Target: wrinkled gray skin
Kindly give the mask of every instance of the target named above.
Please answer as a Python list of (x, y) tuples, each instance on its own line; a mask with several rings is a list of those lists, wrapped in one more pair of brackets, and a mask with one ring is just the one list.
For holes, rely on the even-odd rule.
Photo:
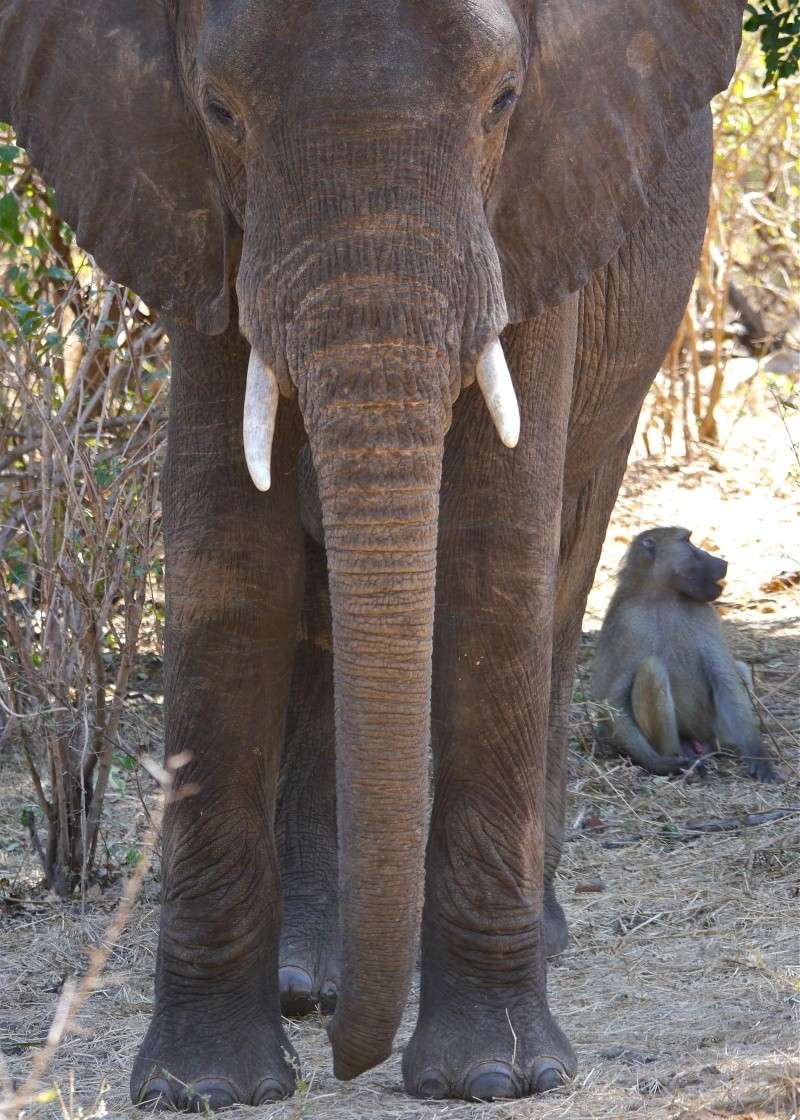
[[(402, 1065), (407, 1091), (424, 1097), (518, 1097), (555, 1086), (575, 1070), (573, 1054), (547, 1007), (544, 952), (563, 946), (567, 931), (551, 887), (562, 841), (566, 716), (581, 616), (643, 397), (681, 318), (703, 236), (711, 159), (709, 101), (733, 73), (743, 5), (734, 0), (142, 0), (0, 0), (0, 116), (11, 119), (87, 250), (166, 318), (174, 361), (164, 500), (167, 560), (166, 751), (192, 753), (177, 782), (201, 790), (170, 805), (164, 828), (162, 907), (154, 1016), (132, 1073), (133, 1098), (183, 1108), (266, 1101), (294, 1091), (280, 1011), (337, 1004), (330, 1028), (335, 1074), (348, 1079), (386, 1059), (407, 998), (424, 900), (420, 1013)], [(250, 483), (242, 451), (243, 401), (249, 346), (274, 370), (282, 391), (267, 495)], [(501, 446), (474, 381), (478, 356), (501, 333), (523, 421), (516, 450)], [(433, 814), (426, 834), (430, 740), (435, 757)]]
[(734, 661), (712, 602), (720, 596), (728, 562), (693, 546), (688, 530), (678, 527), (659, 527), (639, 533), (628, 549), (619, 574), (618, 585), (603, 622), (593, 664), (590, 690), (593, 701), (608, 706), (609, 714), (603, 729), (615, 747), (645, 768), (660, 775), (678, 772), (716, 744), (739, 750), (751, 776), (761, 781), (772, 781), (776, 776), (761, 738), (748, 691), (753, 682), (747, 665)]

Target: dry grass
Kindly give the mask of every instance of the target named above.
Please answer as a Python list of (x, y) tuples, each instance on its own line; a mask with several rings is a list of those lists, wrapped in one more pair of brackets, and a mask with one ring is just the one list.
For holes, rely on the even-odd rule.
[[(800, 524), (791, 445), (767, 393), (735, 425), (722, 457), (705, 455), (680, 468), (650, 462), (634, 464), (621, 495), (587, 613), (582, 658), (584, 671), (620, 555), (631, 535), (643, 525), (677, 521), (695, 527), (697, 536), (732, 559), (726, 616), (737, 652), (754, 662), (767, 728), (781, 752), (784, 782), (765, 788), (745, 780), (735, 759), (720, 760), (706, 781), (653, 778), (595, 748), (578, 691), (574, 719), (566, 848), (558, 887), (570, 919), (571, 946), (550, 968), (551, 1004), (579, 1054), (579, 1076), (571, 1087), (532, 1101), (482, 1106), (455, 1102), (417, 1103), (403, 1094), (398, 1056), (413, 1026), (413, 1002), (389, 1063), (348, 1085), (334, 1081), (324, 1029), (318, 1020), (289, 1026), (306, 1078), (294, 1101), (259, 1109), (235, 1109), (225, 1115), (281, 1120), (556, 1120), (596, 1120), (633, 1115), (651, 1120), (765, 1119), (800, 1115), (797, 1017), (800, 1000), (800, 812), (753, 827), (683, 838), (687, 824), (800, 807), (799, 603), (797, 589), (763, 593), (759, 587), (781, 571), (800, 568)], [(47, 1035), (63, 981), (86, 968), (88, 947), (101, 945), (121, 888), (112, 873), (100, 898), (64, 905), (38, 886), (39, 873), (18, 819), (30, 795), (20, 765), (3, 770), (0, 858), (2, 969), (0, 976), (0, 1033), (9, 1066), (21, 1078)], [(137, 1116), (127, 1102), (127, 1077), (151, 1010), (158, 886), (152, 873), (98, 985), (60, 1049), (46, 1084), (57, 1084), (63, 1097), (27, 1115), (83, 1116)], [(145, 826), (133, 775), (111, 791), (105, 841), (113, 851), (140, 842)], [(153, 678), (136, 698), (127, 731), (138, 739), (158, 725), (160, 696)], [(602, 890), (585, 893), (575, 888), (600, 880)], [(155, 784), (142, 778), (146, 800), (155, 796)]]

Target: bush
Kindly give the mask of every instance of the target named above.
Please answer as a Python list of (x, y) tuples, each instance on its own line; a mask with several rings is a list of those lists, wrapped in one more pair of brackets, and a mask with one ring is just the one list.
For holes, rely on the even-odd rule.
[(696, 442), (720, 443), (720, 410), (737, 392), (726, 388), (726, 370), (730, 358), (738, 354), (761, 358), (777, 348), (798, 349), (797, 328), (800, 317), (800, 240), (796, 221), (800, 187), (800, 77), (796, 76), (770, 88), (764, 85), (758, 40), (746, 37), (732, 86), (714, 102), (715, 164), (707, 234), (693, 294), (676, 338), (646, 404), (642, 430), (647, 451), (683, 449), (688, 456)]
[(765, 83), (777, 84), (779, 80), (796, 74), (800, 65), (800, 0), (756, 0), (746, 6), (745, 30), (759, 33), (764, 59), (766, 72)]
[[(0, 141), (0, 359), (0, 554), (0, 706), (7, 720), (3, 738), (18, 737), (31, 773), (39, 814), (26, 810), (25, 820), (41, 859), (47, 884), (63, 896), (87, 882), (95, 856), (102, 805), (115, 749), (120, 749), (120, 719), (145, 613), (155, 609), (147, 581), (159, 582), (158, 481), (164, 426), (167, 355), (162, 332), (134, 296), (108, 281), (75, 246), (70, 231), (55, 217), (51, 198), (5, 130)], [(46, 842), (39, 841), (37, 815), (45, 825)]]

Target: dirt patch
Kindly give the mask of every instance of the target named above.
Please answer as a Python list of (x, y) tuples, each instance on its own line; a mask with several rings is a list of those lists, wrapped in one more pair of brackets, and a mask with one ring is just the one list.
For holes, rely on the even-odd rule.
[[(761, 591), (780, 572), (800, 570), (800, 510), (790, 442), (779, 418), (768, 408), (739, 422), (722, 453), (682, 465), (634, 463), (617, 506), (587, 613), (575, 700), (566, 845), (558, 889), (570, 921), (571, 945), (549, 968), (552, 1009), (579, 1052), (579, 1074), (572, 1086), (535, 1100), (487, 1106), (409, 1100), (402, 1091), (399, 1056), (415, 1021), (413, 1000), (389, 1063), (348, 1085), (334, 1081), (322, 1022), (313, 1020), (288, 1028), (303, 1065), (304, 1084), (294, 1101), (259, 1109), (234, 1109), (224, 1115), (325, 1120), (489, 1119), (500, 1120), (596, 1120), (633, 1115), (654, 1120), (791, 1117), (800, 1109), (797, 1012), (800, 1007), (800, 745), (800, 597), (797, 586)], [(745, 779), (736, 758), (714, 761), (707, 780), (657, 778), (603, 752), (592, 736), (580, 690), (617, 564), (630, 538), (642, 528), (668, 522), (694, 528), (696, 542), (726, 555), (732, 563), (723, 614), (736, 652), (753, 663), (766, 732), (781, 758), (782, 784), (762, 788)], [(8, 746), (0, 780), (0, 941), (0, 1035), (7, 1064), (20, 1077), (46, 1036), (62, 985), (85, 968), (87, 947), (100, 942), (119, 893), (118, 867), (135, 858), (150, 788), (122, 769), (109, 797), (105, 835), (109, 856), (105, 887), (98, 897), (66, 906), (45, 894), (19, 811), (32, 801), (20, 760)], [(135, 1051), (146, 1027), (152, 998), (158, 883), (150, 873), (134, 915), (81, 1019), (59, 1052), (50, 1076), (67, 1100), (27, 1115), (94, 1116), (101, 1100), (110, 1116), (137, 1116), (127, 1102), (127, 1080)], [(158, 751), (160, 703), (156, 676), (148, 671), (127, 717), (130, 742)], [(731, 822), (723, 831), (698, 831), (698, 823)]]

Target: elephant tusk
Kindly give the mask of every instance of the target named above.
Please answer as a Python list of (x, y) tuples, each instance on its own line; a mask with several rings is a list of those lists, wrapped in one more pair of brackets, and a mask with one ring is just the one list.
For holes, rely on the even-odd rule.
[(476, 377), (493, 422), (502, 442), (509, 448), (516, 447), (520, 434), (520, 415), (518, 403), (508, 366), (506, 362), (500, 341), (497, 337), (484, 351), (477, 363)]
[(268, 491), (271, 484), (271, 453), (279, 394), (279, 390), (275, 374), (263, 361), (255, 349), (251, 349), (247, 375), (243, 423), (243, 438), (246, 463), (252, 480), (259, 491)]

